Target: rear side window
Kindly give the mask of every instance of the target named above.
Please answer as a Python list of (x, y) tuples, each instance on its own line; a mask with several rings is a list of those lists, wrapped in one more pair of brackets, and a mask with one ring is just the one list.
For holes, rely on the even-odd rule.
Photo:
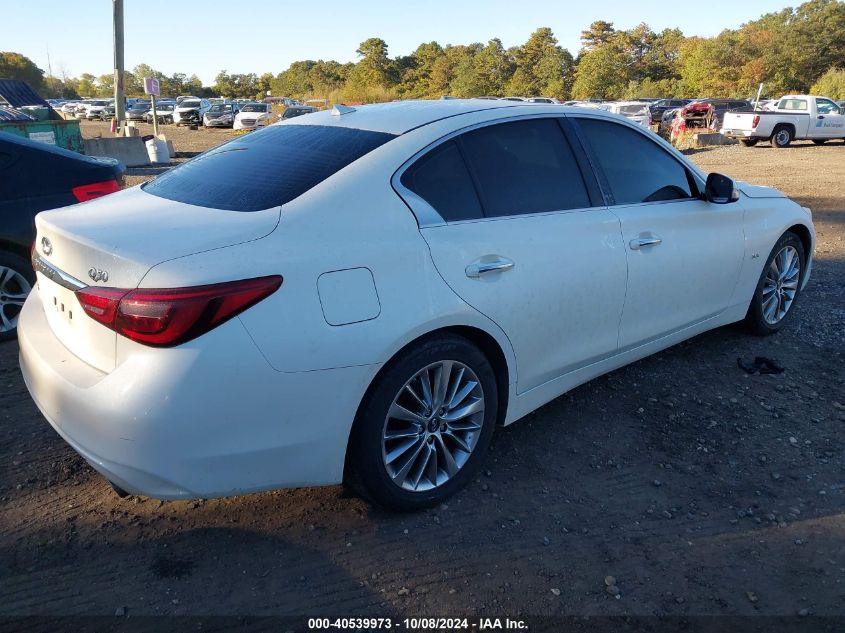
[(568, 143), (558, 122), (551, 117), (486, 126), (466, 133), (459, 137), (468, 166), (476, 180), (486, 217), (494, 217), (591, 207), (585, 184), (573, 152)]
[(783, 98), (779, 103), (778, 108), (786, 110), (807, 111), (807, 101), (803, 99), (795, 99)]
[(193, 205), (234, 211), (251, 212), (282, 205), (293, 200), (354, 161), (395, 137), (391, 134), (341, 127), (292, 125), (274, 125), (232, 140), (160, 176), (142, 187), (148, 194)]
[(432, 206), (446, 222), (480, 218), (483, 214), (472, 180), (455, 141), (446, 141), (418, 160), (402, 174), (401, 181), (402, 185), (419, 196)]
[(604, 174), (616, 204), (631, 204), (692, 198), (692, 193), (687, 171), (683, 165), (665, 150), (642, 134), (626, 126), (612, 122), (579, 117), (578, 122)]

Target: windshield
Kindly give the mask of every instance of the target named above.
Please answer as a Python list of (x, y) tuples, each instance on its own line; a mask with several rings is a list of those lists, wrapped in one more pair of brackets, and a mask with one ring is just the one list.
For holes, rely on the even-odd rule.
[(196, 100), (184, 100), (180, 103), (180, 107), (185, 108), (196, 108), (200, 107), (200, 101)]
[(228, 104), (215, 104), (209, 109), (209, 113), (217, 113), (232, 112), (232, 106)]
[(240, 110), (243, 112), (267, 112), (267, 105), (263, 104), (247, 104)]

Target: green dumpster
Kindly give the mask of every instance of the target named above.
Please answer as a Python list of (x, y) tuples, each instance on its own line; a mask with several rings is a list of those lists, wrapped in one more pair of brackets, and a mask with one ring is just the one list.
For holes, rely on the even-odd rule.
[(0, 79), (0, 101), (29, 114), (35, 120), (0, 120), (0, 132), (10, 133), (78, 152), (85, 153), (78, 120), (65, 120), (25, 82), (8, 79)]
[(0, 121), (0, 132), (9, 133), (54, 145), (77, 152), (83, 153), (83, 141), (80, 130), (79, 121), (73, 120), (47, 120), (45, 121)]

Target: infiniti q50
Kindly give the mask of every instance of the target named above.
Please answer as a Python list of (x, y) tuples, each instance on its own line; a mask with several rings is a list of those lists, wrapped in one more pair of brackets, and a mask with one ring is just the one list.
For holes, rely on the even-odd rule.
[(756, 334), (774, 333), (786, 323), (810, 272), (815, 237), (810, 212), (777, 191), (702, 172), (654, 134), (610, 113), (555, 105), (483, 100), (445, 100), (337, 108), (279, 123), (230, 141), (140, 187), (69, 208), (39, 214), (33, 259), (38, 283), (19, 316), (21, 364), (27, 386), (44, 416), (62, 437), (120, 490), (167, 499), (221, 496), (284, 487), (346, 483), (376, 504), (412, 510), (443, 500), (477, 473), (497, 425), (508, 425), (581, 383), (712, 328), (742, 320)]

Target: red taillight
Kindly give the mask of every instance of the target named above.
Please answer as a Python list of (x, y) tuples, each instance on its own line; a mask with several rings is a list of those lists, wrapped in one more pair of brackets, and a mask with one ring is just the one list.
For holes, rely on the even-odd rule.
[(760, 121), (760, 117), (759, 115), (755, 115), (753, 118), (752, 123), (752, 128), (756, 128), (758, 125)]
[(72, 188), (72, 193), (79, 202), (84, 202), (116, 192), (120, 190), (120, 183), (116, 180), (110, 180), (101, 182), (79, 186)]
[(92, 318), (126, 337), (147, 345), (165, 347), (178, 345), (198, 337), (240, 313), (273, 293), (281, 286), (283, 278), (277, 275), (246, 280), (186, 288), (162, 289), (137, 289), (131, 290), (88, 287), (77, 291), (76, 295), (83, 310)]

